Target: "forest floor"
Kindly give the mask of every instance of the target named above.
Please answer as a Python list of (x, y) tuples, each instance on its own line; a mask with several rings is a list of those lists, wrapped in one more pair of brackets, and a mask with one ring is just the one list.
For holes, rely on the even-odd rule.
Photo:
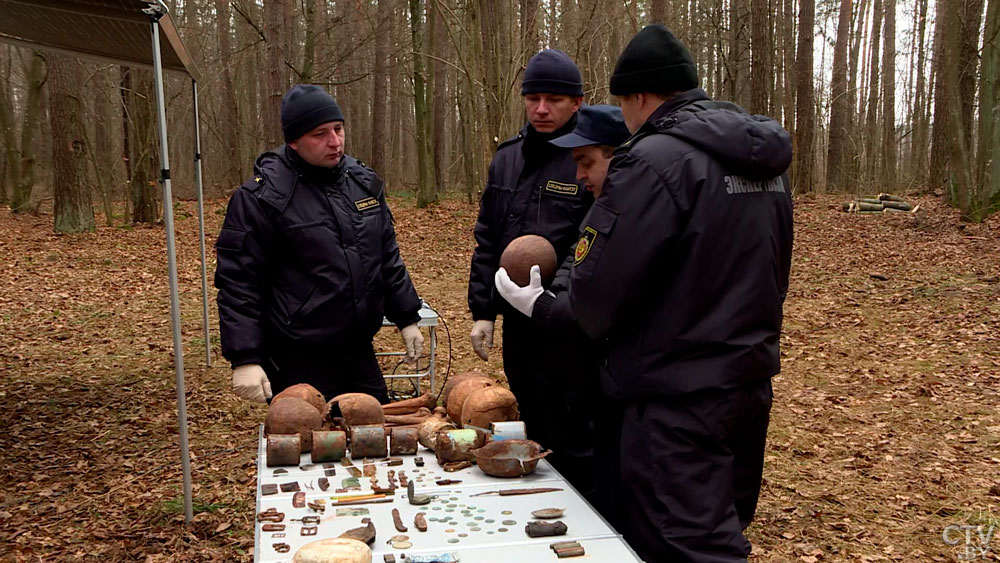
[[(917, 198), (922, 210), (918, 214), (848, 215), (838, 209), (843, 197), (819, 196), (796, 200), (796, 242), (782, 341), (782, 373), (774, 379), (775, 396), (759, 510), (748, 533), (755, 546), (752, 562), (825, 561), (955, 561), (982, 543), (984, 560), (1000, 561), (1000, 218), (968, 225), (935, 198)], [(231, 395), (228, 364), (219, 357), (214, 290), (210, 286), (213, 368), (204, 368), (197, 229), (193, 202), (176, 205), (188, 414), (196, 515), (190, 527), (184, 526), (164, 236), (162, 227), (102, 227), (92, 234), (62, 237), (51, 233), (51, 215), (19, 216), (0, 210), (0, 530), (0, 561), (247, 561), (252, 560), (256, 437), (266, 410)], [(478, 369), (503, 377), (498, 347), (485, 365), (472, 352), (466, 337), (472, 324), (464, 302), (476, 206), (455, 200), (419, 211), (410, 200), (392, 199), (401, 249), (419, 292), (447, 321), (448, 331), (441, 331), (440, 373)], [(222, 223), (225, 201), (209, 201), (206, 210), (210, 246)], [(394, 346), (398, 337), (384, 330), (379, 346)], [(962, 526), (972, 527), (969, 547)]]

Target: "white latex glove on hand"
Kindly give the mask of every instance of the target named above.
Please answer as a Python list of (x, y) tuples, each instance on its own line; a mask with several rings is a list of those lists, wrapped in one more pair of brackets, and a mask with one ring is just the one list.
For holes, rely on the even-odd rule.
[(233, 391), (236, 395), (242, 398), (256, 402), (265, 403), (267, 399), (272, 397), (272, 392), (270, 383), (263, 368), (257, 364), (247, 364), (236, 367), (233, 371), (232, 380)]
[(406, 354), (403, 361), (411, 365), (415, 363), (418, 358), (422, 355), (423, 349), (424, 338), (416, 323), (401, 328), (400, 332), (406, 349)]
[(482, 360), (487, 361), (489, 356), (488, 349), (493, 347), (493, 343), (494, 321), (483, 320), (479, 320), (474, 323), (470, 336), (470, 340), (473, 348), (476, 353)]
[(516, 309), (526, 316), (531, 317), (535, 302), (543, 292), (539, 265), (531, 266), (529, 285), (524, 287), (519, 286), (511, 280), (505, 268), (501, 267), (495, 274), (495, 286), (498, 292)]

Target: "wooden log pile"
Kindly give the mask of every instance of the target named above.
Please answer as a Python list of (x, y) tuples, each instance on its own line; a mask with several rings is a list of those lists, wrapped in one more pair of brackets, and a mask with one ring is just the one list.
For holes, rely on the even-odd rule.
[(851, 213), (884, 213), (905, 212), (914, 213), (918, 211), (919, 205), (914, 206), (901, 197), (886, 193), (880, 193), (876, 196), (858, 198), (843, 204), (843, 211)]

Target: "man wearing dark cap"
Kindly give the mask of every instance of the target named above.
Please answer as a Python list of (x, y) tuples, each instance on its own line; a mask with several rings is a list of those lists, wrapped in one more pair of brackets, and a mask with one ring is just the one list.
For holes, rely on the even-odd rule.
[(732, 103), (712, 101), (698, 86), (697, 70), (687, 49), (661, 24), (641, 30), (622, 52), (610, 81), (610, 92), (619, 98), (625, 121), (633, 135), (616, 151), (602, 191), (583, 224), (569, 280), (569, 300), (576, 320), (589, 337), (605, 344), (600, 380), (605, 391), (625, 403), (621, 445), (626, 539), (646, 561), (745, 562), (751, 547), (743, 534), (755, 511), (761, 483), (765, 441), (772, 399), (771, 377), (779, 372), (779, 344), (783, 303), (788, 287), (792, 242), (792, 207), (786, 171), (791, 159), (790, 136), (771, 118), (749, 115)]
[(385, 200), (383, 182), (373, 171), (345, 153), (344, 117), (338, 105), (326, 91), (315, 85), (295, 85), (283, 96), (280, 119), (286, 144), (262, 154), (255, 161), (255, 175), (232, 194), (217, 244), (218, 260), (216, 275), (223, 355), (233, 364), (233, 392), (248, 400), (263, 402), (292, 384), (309, 383), (329, 398), (347, 392), (363, 392), (388, 403), (386, 387), (371, 341), (386, 315), (401, 331), (408, 361), (414, 362), (422, 352), (423, 338), (416, 324), (421, 303), (399, 254), (392, 217)]
[(563, 361), (572, 351), (565, 342), (544, 333), (531, 319), (508, 305), (494, 290), (494, 279), (502, 252), (513, 239), (526, 234), (541, 235), (552, 244), (560, 261), (571, 252), (580, 223), (594, 199), (575, 179), (575, 164), (570, 150), (548, 142), (573, 130), (584, 94), (580, 70), (564, 52), (545, 49), (532, 57), (525, 68), (521, 89), (528, 122), (517, 135), (500, 144), (489, 168), (488, 181), (482, 197), (474, 235), (477, 244), (471, 262), (468, 299), (474, 323), (470, 338), (474, 351), (484, 360), (488, 359), (496, 316), (503, 314), (503, 368), (530, 437), (554, 451), (548, 459), (584, 495), (593, 490), (593, 464), (591, 414), (572, 408), (568, 394)]
[[(511, 306), (532, 319), (534, 323), (556, 337), (572, 343), (573, 351), (564, 358), (564, 368), (574, 375), (566, 388), (573, 398), (572, 403), (584, 412), (600, 413), (593, 417), (594, 441), (595, 493), (591, 501), (605, 519), (617, 529), (622, 529), (620, 458), (621, 407), (618, 401), (602, 392), (599, 383), (600, 344), (592, 341), (580, 330), (572, 313), (568, 291), (568, 282), (575, 255), (569, 254), (547, 290), (543, 288), (539, 268), (533, 266), (529, 286), (519, 287), (502, 267), (495, 274), (495, 289)], [(619, 107), (607, 105), (585, 105), (578, 111), (576, 126), (573, 131), (550, 141), (554, 145), (570, 149), (577, 166), (576, 177), (595, 197), (599, 197), (614, 150), (630, 136)]]

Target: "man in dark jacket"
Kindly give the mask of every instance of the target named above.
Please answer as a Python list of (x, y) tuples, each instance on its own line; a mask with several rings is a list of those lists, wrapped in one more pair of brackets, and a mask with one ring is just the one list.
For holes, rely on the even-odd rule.
[[(527, 287), (519, 287), (512, 281), (504, 268), (498, 270), (494, 279), (497, 292), (513, 307), (525, 315), (555, 338), (572, 343), (573, 351), (565, 356), (563, 363), (573, 373), (566, 384), (572, 402), (593, 415), (595, 491), (591, 501), (605, 519), (617, 529), (623, 529), (621, 515), (620, 438), (622, 416), (620, 401), (601, 392), (598, 377), (601, 356), (599, 346), (582, 333), (572, 313), (568, 291), (569, 277), (574, 258), (571, 254), (564, 261), (547, 290), (542, 287), (540, 271), (537, 265), (531, 269), (531, 281)], [(599, 197), (614, 150), (630, 136), (619, 107), (607, 105), (583, 105), (578, 112), (577, 123), (573, 131), (550, 141), (554, 145), (570, 149), (577, 166), (576, 177), (595, 197)]]
[(626, 403), (622, 434), (622, 475), (625, 491), (626, 539), (647, 561), (745, 562), (751, 547), (742, 533), (753, 518), (759, 493), (772, 394), (770, 377), (779, 372), (779, 344), (783, 303), (788, 287), (792, 242), (792, 207), (786, 171), (792, 156), (789, 134), (770, 118), (748, 115), (734, 104), (712, 101), (698, 86), (697, 72), (688, 50), (662, 25), (653, 25), (642, 29), (622, 52), (610, 81), (610, 92), (618, 97), (632, 137), (615, 153), (603, 191), (583, 223), (569, 282), (570, 304), (580, 326), (591, 338), (604, 342), (607, 353), (600, 375), (605, 391)]
[(257, 157), (254, 176), (232, 195), (217, 243), (218, 259), (216, 278), (223, 355), (233, 364), (233, 391), (243, 398), (261, 402), (290, 385), (310, 383), (328, 398), (347, 392), (364, 392), (388, 402), (386, 386), (371, 343), (385, 315), (399, 327), (411, 363), (422, 353), (423, 338), (416, 324), (421, 303), (399, 254), (392, 218), (384, 197), (384, 183), (374, 172), (344, 153), (344, 118), (338, 105), (320, 86), (296, 84), (282, 99), (281, 120), (286, 144)]
[(526, 67), (521, 89), (528, 121), (518, 135), (500, 144), (491, 164), (474, 233), (477, 245), (472, 257), (468, 297), (474, 324), (470, 337), (474, 351), (485, 361), (492, 343), (494, 323), (498, 314), (504, 314), (503, 349), (504, 370), (511, 390), (515, 395), (529, 436), (554, 451), (548, 460), (584, 494), (593, 489), (591, 414), (569, 403), (566, 374), (572, 369), (564, 361), (574, 351), (566, 342), (548, 336), (526, 316), (507, 306), (494, 290), (494, 278), (502, 252), (513, 239), (530, 233), (545, 237), (554, 247), (560, 262), (571, 252), (581, 222), (594, 198), (574, 180), (576, 167), (570, 150), (548, 142), (573, 130), (583, 94), (581, 72), (562, 51), (544, 50), (532, 57)]

